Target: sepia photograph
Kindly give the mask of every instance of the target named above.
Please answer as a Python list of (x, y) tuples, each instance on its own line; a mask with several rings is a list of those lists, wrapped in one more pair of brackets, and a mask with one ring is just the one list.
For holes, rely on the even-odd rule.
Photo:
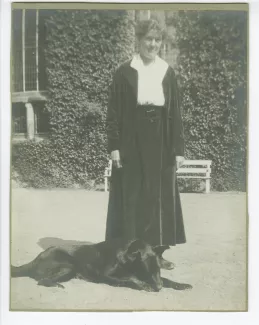
[(248, 100), (248, 4), (141, 4), (65, 4), (13, 3), (11, 13), (11, 101), (10, 226), (10, 311), (226, 311), (248, 311), (248, 216), (247, 212)]

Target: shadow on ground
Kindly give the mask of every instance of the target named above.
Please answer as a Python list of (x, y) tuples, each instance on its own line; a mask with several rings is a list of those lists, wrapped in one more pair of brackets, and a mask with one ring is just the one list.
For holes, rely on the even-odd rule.
[(94, 244), (91, 242), (82, 241), (70, 240), (65, 240), (60, 238), (52, 237), (44, 237), (46, 238), (42, 238), (36, 243), (44, 250), (48, 249), (50, 247), (54, 246), (67, 248), (77, 246), (83, 245), (87, 245)]

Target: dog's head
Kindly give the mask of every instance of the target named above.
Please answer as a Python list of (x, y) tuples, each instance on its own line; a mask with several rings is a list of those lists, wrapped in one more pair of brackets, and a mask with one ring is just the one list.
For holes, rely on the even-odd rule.
[(174, 264), (164, 259), (162, 256), (165, 250), (169, 249), (170, 247), (166, 245), (152, 246), (146, 243), (141, 240), (135, 240), (130, 243), (125, 253), (125, 257), (130, 268), (137, 278), (147, 283), (152, 287), (154, 291), (159, 291), (162, 287), (162, 283), (160, 271), (161, 268), (169, 270), (174, 268)]

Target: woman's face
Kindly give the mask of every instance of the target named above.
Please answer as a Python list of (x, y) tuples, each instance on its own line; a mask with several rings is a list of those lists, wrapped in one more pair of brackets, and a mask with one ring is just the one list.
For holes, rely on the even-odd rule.
[(139, 45), (140, 55), (145, 59), (150, 60), (148, 61), (154, 60), (156, 56), (159, 52), (162, 42), (162, 38), (159, 34), (158, 32), (150, 30), (152, 31), (149, 32), (139, 40)]

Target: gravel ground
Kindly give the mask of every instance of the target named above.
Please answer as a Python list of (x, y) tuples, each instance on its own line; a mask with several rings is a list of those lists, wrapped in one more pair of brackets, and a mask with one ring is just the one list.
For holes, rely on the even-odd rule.
[[(34, 280), (29, 278), (15, 278), (11, 280), (11, 288), (10, 309), (15, 310), (69, 310), (73, 311), (96, 310), (149, 310), (216, 311), (243, 311), (247, 310), (246, 295), (246, 196), (242, 193), (213, 193), (209, 194), (181, 194), (188, 243), (179, 245), (165, 252), (164, 257), (176, 263), (176, 269), (169, 271), (163, 271), (162, 275), (174, 281), (192, 284), (193, 289), (189, 291), (179, 291), (163, 288), (159, 293), (151, 293), (124, 288), (117, 288), (106, 285), (89, 283), (75, 279), (65, 284), (65, 289), (40, 287)], [(98, 242), (103, 240), (104, 236), (108, 194), (104, 192), (95, 192), (80, 190), (32, 190), (15, 188), (12, 193), (11, 256), (12, 264), (19, 265), (28, 262), (44, 249), (52, 245), (68, 245), (84, 241), (91, 242)]]

